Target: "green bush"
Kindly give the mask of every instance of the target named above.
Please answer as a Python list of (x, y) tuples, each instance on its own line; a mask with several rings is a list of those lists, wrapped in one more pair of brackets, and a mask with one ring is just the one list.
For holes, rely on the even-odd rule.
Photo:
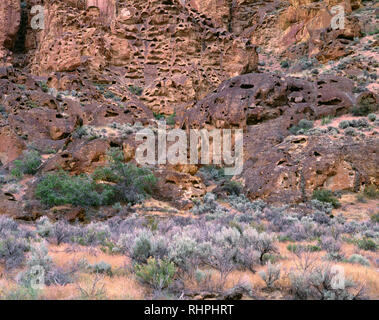
[(289, 129), (290, 132), (295, 135), (304, 133), (313, 127), (313, 121), (305, 119), (301, 119), (298, 124), (293, 126)]
[(356, 132), (354, 128), (350, 127), (349, 127), (345, 129), (345, 134), (351, 136), (355, 136), (356, 134)]
[(147, 264), (136, 265), (135, 270), (137, 278), (143, 283), (145, 283), (157, 290), (161, 290), (168, 287), (172, 282), (177, 271), (175, 265), (167, 260), (157, 260), (153, 258), (149, 258), (147, 261)]
[(305, 252), (318, 252), (322, 250), (321, 247), (320, 247), (316, 245), (306, 245), (306, 246), (294, 244), (290, 244), (288, 245), (287, 246), (287, 250), (293, 253), (297, 253), (302, 251)]
[(119, 178), (115, 172), (109, 167), (102, 167), (95, 169), (95, 170), (92, 175), (92, 178), (97, 181), (103, 181), (112, 182), (116, 183)]
[[(148, 169), (136, 167), (134, 164), (127, 163), (123, 163), (123, 155), (121, 150), (117, 148), (113, 148), (108, 152), (109, 160), (109, 166), (98, 169), (90, 176), (84, 174), (76, 176), (71, 176), (63, 171), (56, 173), (51, 173), (44, 176), (37, 186), (35, 195), (42, 203), (51, 207), (58, 205), (71, 204), (77, 206), (89, 206), (110, 205), (121, 201), (125, 201), (131, 203), (136, 203), (152, 193), (155, 187), (157, 179)], [(96, 183), (100, 180), (112, 183)]]
[(242, 192), (243, 187), (242, 187), (241, 183), (233, 180), (226, 180), (222, 188), (222, 190), (226, 192), (230, 195), (234, 195), (232, 194), (239, 196)]
[(15, 167), (11, 170), (11, 174), (15, 176), (20, 178), (23, 174), (35, 174), (40, 166), (42, 162), (40, 154), (37, 151), (33, 150), (28, 150), (30, 151), (25, 151), (23, 154), (23, 159), (21, 160), (16, 160), (13, 162), (14, 166)]
[(109, 91), (105, 91), (103, 95), (104, 95), (105, 98), (110, 99), (114, 99), (116, 96), (113, 92)]
[(175, 125), (175, 121), (176, 113), (175, 111), (174, 113), (170, 115), (167, 119), (166, 123), (168, 124), (166, 125)]
[(198, 172), (206, 183), (209, 181), (216, 182), (220, 181), (225, 179), (224, 170), (221, 168), (217, 168), (216, 166), (212, 165), (204, 165), (206, 166), (201, 167)]
[(33, 108), (39, 108), (39, 105), (35, 102), (31, 100), (28, 100), (26, 103), (28, 107)]
[(293, 253), (295, 253), (299, 251), (300, 250), (298, 245), (294, 244), (290, 244), (288, 245), (287, 246), (287, 250)]
[(361, 255), (357, 254), (353, 254), (346, 260), (350, 263), (356, 264), (360, 264), (366, 266), (370, 266), (368, 259), (367, 259)]
[(281, 61), (280, 64), (282, 68), (289, 68), (290, 65), (288, 61), (284, 60), (285, 61)]
[(344, 120), (340, 122), (338, 126), (339, 128), (344, 129), (348, 128), (350, 126), (350, 122), (346, 120)]
[[(278, 237), (278, 241), (281, 242), (293, 242), (296, 240), (294, 240), (290, 237), (287, 235), (279, 235)], [(287, 248), (290, 252), (292, 250), (288, 249), (288, 246)]]
[(152, 245), (149, 234), (142, 233), (138, 238), (136, 238), (132, 248), (132, 259), (135, 261), (145, 263), (152, 254)]
[(105, 274), (111, 276), (112, 276), (112, 269), (111, 265), (103, 261), (94, 264), (89, 266), (90, 270), (95, 273), (101, 274)]
[(371, 113), (375, 112), (378, 108), (378, 107), (374, 98), (372, 97), (366, 97), (361, 100), (358, 106), (353, 107), (351, 111), (354, 116), (366, 116)]
[(357, 240), (357, 244), (359, 248), (368, 251), (376, 251), (378, 246), (377, 245), (372, 239), (368, 238), (362, 238), (364, 239)]
[(157, 179), (149, 169), (145, 168), (140, 168), (131, 163), (124, 163), (122, 150), (118, 148), (111, 148), (108, 152), (108, 166), (98, 170), (91, 176), (96, 180), (102, 180), (115, 183), (115, 184), (112, 188), (116, 197), (112, 200), (115, 202), (123, 201), (134, 204), (142, 200), (153, 193), (156, 187)]
[(371, 216), (371, 221), (379, 223), (379, 212)]
[(153, 112), (154, 118), (157, 120), (165, 119), (165, 115), (160, 113)]
[(374, 122), (376, 119), (376, 115), (372, 113), (368, 114), (368, 119), (372, 122)]
[(373, 185), (370, 185), (365, 187), (364, 192), (365, 196), (371, 199), (375, 199), (379, 198), (379, 191), (377, 187)]
[(306, 251), (313, 252), (318, 252), (322, 250), (319, 246), (315, 245), (307, 245), (306, 247)]
[(379, 33), (379, 28), (376, 27), (375, 29), (366, 33), (366, 35), (374, 35)]
[(312, 198), (318, 200), (322, 202), (330, 203), (334, 208), (338, 208), (340, 205), (340, 204), (337, 198), (333, 195), (332, 191), (323, 189), (318, 189), (320, 190), (314, 190), (313, 193)]
[(85, 175), (72, 176), (62, 171), (56, 173), (51, 173), (44, 176), (37, 186), (35, 194), (37, 198), (41, 200), (42, 203), (50, 207), (60, 205), (71, 204), (77, 206), (98, 206), (108, 202), (107, 199), (114, 197), (112, 187), (107, 185), (102, 186), (103, 192), (96, 191), (97, 186), (91, 178)]
[(11, 175), (19, 179), (21, 179), (23, 175), (23, 173), (19, 168), (19, 160), (16, 160), (14, 161), (15, 167), (11, 169)]
[(143, 92), (143, 88), (137, 86), (129, 85), (128, 90), (133, 94), (138, 95), (136, 96), (141, 96)]
[(302, 129), (309, 129), (313, 127), (313, 121), (308, 120), (304, 119), (303, 119), (299, 121), (298, 126)]
[(49, 90), (49, 88), (45, 82), (41, 81), (40, 80), (39, 85), (41, 88), (43, 92), (47, 93)]

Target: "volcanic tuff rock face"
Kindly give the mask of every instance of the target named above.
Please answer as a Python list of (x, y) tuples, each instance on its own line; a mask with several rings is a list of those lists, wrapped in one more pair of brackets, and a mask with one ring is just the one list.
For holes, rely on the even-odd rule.
[[(374, 114), (379, 109), (378, 60), (378, 37), (376, 33), (378, 3), (357, 0), (328, 1), (294, 0), (289, 1), (217, 0), (45, 0), (45, 29), (32, 30), (30, 8), (42, 2), (38, 0), (3, 0), (0, 4), (0, 157), (3, 169), (11, 169), (14, 160), (22, 156), (22, 152), (31, 146), (45, 155), (39, 174), (62, 168), (72, 173), (91, 172), (105, 161), (105, 152), (109, 147), (122, 146), (126, 161), (133, 160), (136, 147), (133, 133), (140, 128), (156, 124), (155, 115), (176, 115), (176, 126), (183, 128), (244, 128), (244, 171), (238, 178), (245, 183), (245, 190), (251, 198), (264, 198), (275, 202), (300, 201), (308, 199), (313, 190), (320, 187), (335, 190), (357, 190), (367, 184), (378, 184), (378, 130), (376, 121), (357, 134), (345, 134), (338, 126), (339, 119), (345, 119), (354, 107), (369, 107)], [(182, 208), (190, 208), (192, 199), (207, 192), (202, 180), (195, 175), (198, 166), (170, 166), (158, 169), (160, 198)], [(2, 211), (38, 216), (40, 210), (32, 195), (32, 182), (22, 199), (6, 192), (1, 194)], [(345, 9), (345, 28), (338, 30), (331, 29), (332, 7), (339, 4)], [(314, 120), (317, 127), (296, 136), (289, 131), (302, 119)], [(320, 124), (326, 116), (338, 119), (331, 129)]]
[(20, 1), (16, 0), (5, 0), (0, 3), (0, 59), (4, 58), (8, 52), (9, 49), (13, 48), (15, 37), (18, 31), (21, 17), (20, 12), (21, 12)]
[[(114, 1), (93, 1), (87, 0), (87, 10), (82, 10), (69, 3), (53, 2), (47, 6), (46, 29), (39, 34), (37, 49), (33, 56), (30, 66), (33, 73), (43, 76), (59, 72), (72, 72), (81, 67), (94, 80), (104, 80), (104, 74), (111, 72), (110, 79), (126, 87), (131, 85), (143, 88), (141, 99), (152, 111), (169, 114), (173, 113), (175, 106), (204, 97), (206, 93), (217, 87), (220, 82), (231, 77), (256, 70), (257, 64), (257, 54), (254, 47), (249, 42), (213, 25), (212, 20), (183, 7), (175, 1), (146, 0), (127, 2), (119, 2), (116, 10)], [(58, 85), (57, 90), (65, 89)]]
[[(253, 198), (267, 198), (272, 201), (280, 202), (291, 201), (300, 201), (308, 199), (315, 188), (321, 187), (333, 190), (354, 190), (364, 183), (378, 183), (378, 174), (377, 170), (378, 158), (376, 152), (379, 147), (379, 142), (375, 135), (356, 137), (345, 136), (333, 131), (315, 131), (310, 135), (296, 137), (289, 135), (288, 129), (304, 118), (316, 120), (326, 116), (340, 116), (348, 113), (354, 105), (360, 104), (362, 96), (356, 98), (352, 92), (353, 82), (344, 78), (328, 76), (321, 77), (315, 82), (289, 77), (285, 78), (269, 74), (255, 73), (236, 77), (226, 81), (215, 91), (179, 116), (185, 127), (213, 127), (222, 128), (239, 127), (244, 128), (245, 158), (244, 170), (241, 176), (245, 183), (248, 193)], [(378, 110), (379, 101), (374, 99), (373, 104)]]
[(353, 83), (349, 79), (328, 76), (319, 78), (316, 83), (291, 77), (285, 78), (276, 75), (261, 73), (254, 73), (233, 78), (222, 83), (219, 88), (188, 110), (183, 118), (187, 125), (195, 125), (199, 128), (204, 123), (220, 127), (234, 126), (246, 128), (246, 126), (258, 124), (268, 120), (277, 118), (283, 115), (287, 118), (292, 117), (287, 125), (294, 125), (306, 115), (311, 118), (319, 118), (326, 115), (340, 115), (348, 112), (355, 103), (354, 93), (352, 93)]

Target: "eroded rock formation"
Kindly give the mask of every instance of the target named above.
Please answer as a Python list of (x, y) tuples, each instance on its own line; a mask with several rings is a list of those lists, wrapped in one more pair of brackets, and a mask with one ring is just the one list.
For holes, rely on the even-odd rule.
[[(116, 11), (113, 1), (93, 1), (87, 0), (87, 10), (82, 10), (71, 3), (54, 2), (47, 5), (46, 27), (38, 36), (38, 46), (31, 62), (31, 69), (34, 74), (45, 76), (55, 73), (72, 72), (82, 68), (95, 81), (104, 79), (104, 74), (109, 74), (121, 84), (143, 88), (141, 99), (150, 109), (156, 112), (170, 114), (174, 112), (175, 106), (203, 98), (206, 93), (214, 89), (222, 81), (231, 77), (256, 70), (258, 61), (256, 49), (247, 39), (243, 39), (222, 28), (217, 28), (210, 19), (181, 6), (175, 1), (159, 1), (155, 0), (126, 2), (119, 2)], [(106, 16), (109, 24), (98, 18)]]
[[(306, 136), (292, 136), (288, 130), (302, 119), (316, 120), (326, 116), (340, 116), (349, 112), (353, 106), (359, 104), (353, 93), (353, 82), (348, 79), (328, 76), (319, 78), (316, 82), (312, 82), (289, 77), (285, 78), (269, 74), (253, 73), (226, 80), (219, 88), (180, 115), (181, 124), (188, 128), (244, 128), (244, 171), (240, 176), (244, 182), (251, 198), (266, 198), (272, 201), (283, 202), (288, 201), (300, 201), (309, 198), (314, 189), (321, 188), (336, 190), (355, 190), (364, 183), (368, 184), (373, 183), (378, 184), (379, 175), (377, 169), (378, 157), (376, 151), (379, 146), (379, 142), (375, 134), (367, 136), (351, 137), (341, 134), (316, 132)], [(379, 110), (379, 101), (376, 95), (372, 102)]]
[[(136, 146), (134, 134), (140, 128), (156, 125), (157, 118), (172, 115), (172, 128), (244, 128), (244, 170), (237, 178), (244, 183), (244, 190), (251, 199), (261, 198), (278, 203), (306, 201), (315, 188), (356, 191), (368, 184), (378, 185), (378, 136), (377, 121), (365, 126), (363, 131), (347, 134), (335, 124), (329, 128), (320, 124), (324, 117), (347, 118), (353, 108), (368, 108), (377, 114), (379, 99), (377, 52), (378, 40), (375, 34), (376, 9), (378, 5), (357, 0), (333, 1), (296, 0), (291, 1), (215, 0), (56, 0), (44, 1), (45, 27), (41, 30), (31, 29), (31, 6), (42, 3), (38, 0), (17, 1), (5, 0), (0, 3), (0, 173), (10, 171), (25, 149), (34, 148), (43, 154), (43, 163), (36, 177), (24, 186), (22, 195), (13, 195), (7, 188), (0, 196), (4, 212), (32, 219), (46, 212), (33, 197), (33, 189), (40, 175), (62, 168), (72, 174), (88, 173), (105, 163), (107, 148), (122, 147), (126, 161), (134, 161)], [(207, 190), (203, 181), (195, 175), (200, 166), (157, 166), (155, 174), (159, 177), (159, 199), (170, 202), (179, 208), (188, 209), (193, 205), (191, 199), (204, 195)], [(345, 28), (337, 30), (331, 29), (332, 9), (336, 5), (342, 5), (345, 11)], [(298, 136), (289, 131), (303, 119), (318, 121), (319, 128)], [(64, 207), (56, 210), (73, 217), (82, 216), (81, 211)]]
[(8, 55), (9, 50), (13, 49), (13, 46), (15, 42), (21, 19), (21, 9), (19, 0), (3, 0), (0, 4), (0, 61)]

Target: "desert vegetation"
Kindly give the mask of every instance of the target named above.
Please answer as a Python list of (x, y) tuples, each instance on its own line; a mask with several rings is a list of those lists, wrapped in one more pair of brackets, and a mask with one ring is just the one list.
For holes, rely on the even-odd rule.
[(122, 151), (117, 148), (109, 149), (108, 156), (108, 165), (97, 169), (92, 175), (86, 175), (72, 176), (63, 171), (47, 174), (41, 179), (36, 188), (36, 196), (44, 204), (51, 207), (59, 205), (68, 204), (86, 206), (96, 206), (113, 204), (117, 202), (122, 201), (134, 204), (142, 200), (149, 194), (151, 194), (156, 183), (156, 179), (149, 169), (140, 168), (130, 163), (126, 164), (122, 162), (123, 158)]
[[(375, 270), (379, 262), (377, 256), (379, 233), (379, 225), (375, 218), (361, 222), (349, 221), (341, 215), (331, 216), (330, 194), (326, 192), (307, 203), (294, 207), (273, 207), (260, 200), (251, 202), (245, 196), (232, 194), (220, 200), (215, 194), (209, 193), (194, 208), (191, 216), (146, 216), (137, 212), (119, 215), (105, 221), (93, 221), (87, 224), (51, 220), (47, 217), (42, 217), (34, 224), (20, 223), (4, 216), (0, 217), (0, 260), (3, 271), (0, 294), (3, 299), (47, 299), (59, 297), (67, 299), (148, 298), (186, 299), (212, 297), (221, 298), (243, 295), (246, 299), (261, 298), (311, 299), (360, 299), (377, 298), (379, 294), (379, 277)], [(336, 275), (336, 266), (343, 267), (345, 283), (343, 288), (333, 288), (333, 279)], [(127, 283), (126, 287), (119, 291), (112, 289), (121, 283)], [(39, 281), (45, 285), (39, 287)]]

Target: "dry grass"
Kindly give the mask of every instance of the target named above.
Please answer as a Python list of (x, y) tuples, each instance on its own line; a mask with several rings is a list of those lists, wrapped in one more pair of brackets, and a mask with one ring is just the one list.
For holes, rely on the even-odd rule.
[[(112, 266), (112, 270), (116, 271), (122, 269), (131, 263), (125, 256), (119, 255), (110, 255), (103, 252), (97, 248), (90, 250), (86, 247), (76, 245), (73, 251), (70, 250), (70, 245), (64, 244), (59, 246), (52, 245), (49, 249), (49, 254), (57, 265), (63, 267), (68, 265), (74, 261), (78, 261), (84, 259), (92, 264), (104, 261)], [(99, 290), (103, 285), (105, 290), (104, 298), (109, 299), (143, 299), (144, 293), (144, 289), (135, 279), (133, 275), (124, 273), (122, 274), (117, 274), (111, 277), (107, 276), (103, 277), (97, 286)], [(63, 287), (59, 286), (52, 286), (45, 289), (45, 295), (47, 299), (78, 299), (85, 298), (80, 293), (80, 288), (88, 291), (93, 284), (96, 275), (90, 274), (86, 274), (80, 273), (79, 280), (76, 284), (71, 284)]]
[(98, 282), (95, 283), (96, 274), (81, 274), (78, 281), (76, 283), (63, 286), (50, 286), (45, 288), (42, 295), (47, 299), (59, 300), (80, 299), (98, 299), (121, 300), (127, 300), (144, 299), (145, 293), (145, 289), (135, 280), (133, 276), (111, 276), (113, 277), (105, 276), (100, 278)]
[(113, 269), (121, 268), (126, 264), (130, 262), (125, 256), (119, 255), (110, 255), (103, 252), (98, 248), (90, 248), (82, 246), (78, 246), (72, 247), (71, 245), (63, 244), (59, 246), (53, 245), (49, 245), (49, 254), (57, 265), (63, 267), (68, 265), (73, 261), (77, 261), (83, 259), (87, 261), (92, 264), (101, 262), (102, 261), (106, 262), (111, 265)]
[(357, 283), (365, 285), (366, 289), (366, 292), (370, 298), (375, 300), (379, 299), (379, 270), (372, 267), (367, 267), (357, 264), (343, 263), (339, 263), (337, 264), (343, 267), (345, 272), (345, 276)]
[[(40, 293), (40, 298), (50, 300), (92, 299), (111, 299), (124, 300), (143, 299), (146, 295), (146, 289), (138, 283), (134, 276), (125, 271), (124, 267), (130, 264), (127, 258), (121, 255), (109, 255), (96, 248), (90, 249), (86, 247), (78, 246), (73, 247), (67, 244), (63, 244), (59, 246), (53, 245), (49, 245), (49, 254), (55, 264), (63, 268), (67, 268), (75, 262), (83, 259), (92, 264), (104, 261), (111, 265), (112, 269), (116, 273), (112, 276), (103, 276), (96, 282), (97, 275), (81, 271), (78, 271), (75, 276), (75, 283), (68, 284), (63, 286), (57, 285), (46, 286)], [(0, 297), (5, 296), (10, 292), (15, 292), (19, 287), (14, 281), (13, 277), (9, 277), (5, 278), (3, 267), (0, 267)], [(16, 273), (22, 270), (17, 270)]]

